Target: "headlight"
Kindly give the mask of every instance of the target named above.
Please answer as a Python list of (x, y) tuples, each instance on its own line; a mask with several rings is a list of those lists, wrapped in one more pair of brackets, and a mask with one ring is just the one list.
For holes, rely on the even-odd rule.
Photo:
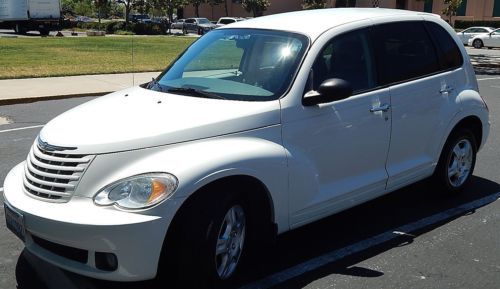
[(118, 181), (107, 186), (98, 192), (94, 198), (95, 205), (106, 206), (116, 205), (122, 208), (129, 209), (141, 209), (149, 207), (159, 203), (172, 195), (177, 187), (178, 181), (176, 177), (170, 174), (162, 173), (149, 173), (135, 176)]

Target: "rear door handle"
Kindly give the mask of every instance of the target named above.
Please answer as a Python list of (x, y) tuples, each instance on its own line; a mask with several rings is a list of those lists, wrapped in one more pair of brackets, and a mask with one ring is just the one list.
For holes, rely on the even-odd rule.
[(384, 104), (379, 106), (373, 107), (370, 109), (370, 113), (371, 111), (372, 113), (381, 111), (384, 112), (388, 111), (391, 107), (391, 105), (389, 104)]

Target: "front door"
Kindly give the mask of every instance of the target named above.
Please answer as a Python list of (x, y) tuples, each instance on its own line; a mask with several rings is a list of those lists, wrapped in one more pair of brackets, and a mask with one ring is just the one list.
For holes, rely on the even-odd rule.
[(382, 194), (385, 190), (387, 175), (385, 168), (386, 159), (389, 146), (391, 123), (390, 98), (388, 89), (376, 89), (375, 64), (367, 30), (361, 29), (336, 36), (328, 43), (317, 57), (312, 69), (313, 75), (309, 87), (316, 90), (325, 79), (338, 78), (348, 81), (353, 87), (354, 95), (344, 100), (314, 106), (283, 109), (283, 141), (288, 153), (290, 174), (290, 219), (291, 227), (296, 227), (336, 212)]

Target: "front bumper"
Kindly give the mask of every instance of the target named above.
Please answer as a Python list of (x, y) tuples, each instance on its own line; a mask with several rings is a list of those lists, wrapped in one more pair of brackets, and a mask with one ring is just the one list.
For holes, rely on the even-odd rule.
[[(29, 251), (48, 262), (72, 272), (99, 279), (118, 281), (135, 281), (151, 279), (155, 277), (164, 240), (168, 227), (175, 213), (181, 204), (183, 200), (175, 199), (165, 201), (161, 206), (162, 216), (154, 216), (130, 212), (120, 211), (112, 207), (99, 207), (94, 204), (92, 199), (74, 196), (68, 203), (54, 203), (37, 200), (26, 195), (23, 190), (23, 162), (11, 170), (5, 180), (4, 187), (4, 200), (14, 210), (23, 215), (26, 232), (25, 246)], [(40, 239), (76, 250), (87, 254), (86, 261), (80, 262), (57, 253), (59, 251), (47, 249), (47, 246), (40, 246)], [(112, 253), (117, 256), (118, 264), (117, 269), (111, 272), (97, 269), (95, 257), (96, 252)]]

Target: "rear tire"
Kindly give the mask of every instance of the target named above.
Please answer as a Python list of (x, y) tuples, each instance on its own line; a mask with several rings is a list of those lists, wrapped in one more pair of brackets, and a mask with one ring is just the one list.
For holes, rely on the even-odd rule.
[(477, 49), (481, 49), (484, 45), (482, 41), (483, 40), (477, 39), (473, 41), (473, 47)]
[(16, 34), (23, 35), (25, 35), (27, 32), (26, 26), (25, 28), (22, 24), (16, 24), (14, 28)]
[(50, 33), (50, 29), (46, 28), (42, 29), (39, 30), (41, 36), (48, 36)]
[(459, 128), (450, 135), (443, 149), (433, 177), (437, 187), (446, 193), (451, 194), (459, 193), (469, 182), (474, 170), (477, 151), (477, 145), (476, 140), (471, 130), (466, 128)]

